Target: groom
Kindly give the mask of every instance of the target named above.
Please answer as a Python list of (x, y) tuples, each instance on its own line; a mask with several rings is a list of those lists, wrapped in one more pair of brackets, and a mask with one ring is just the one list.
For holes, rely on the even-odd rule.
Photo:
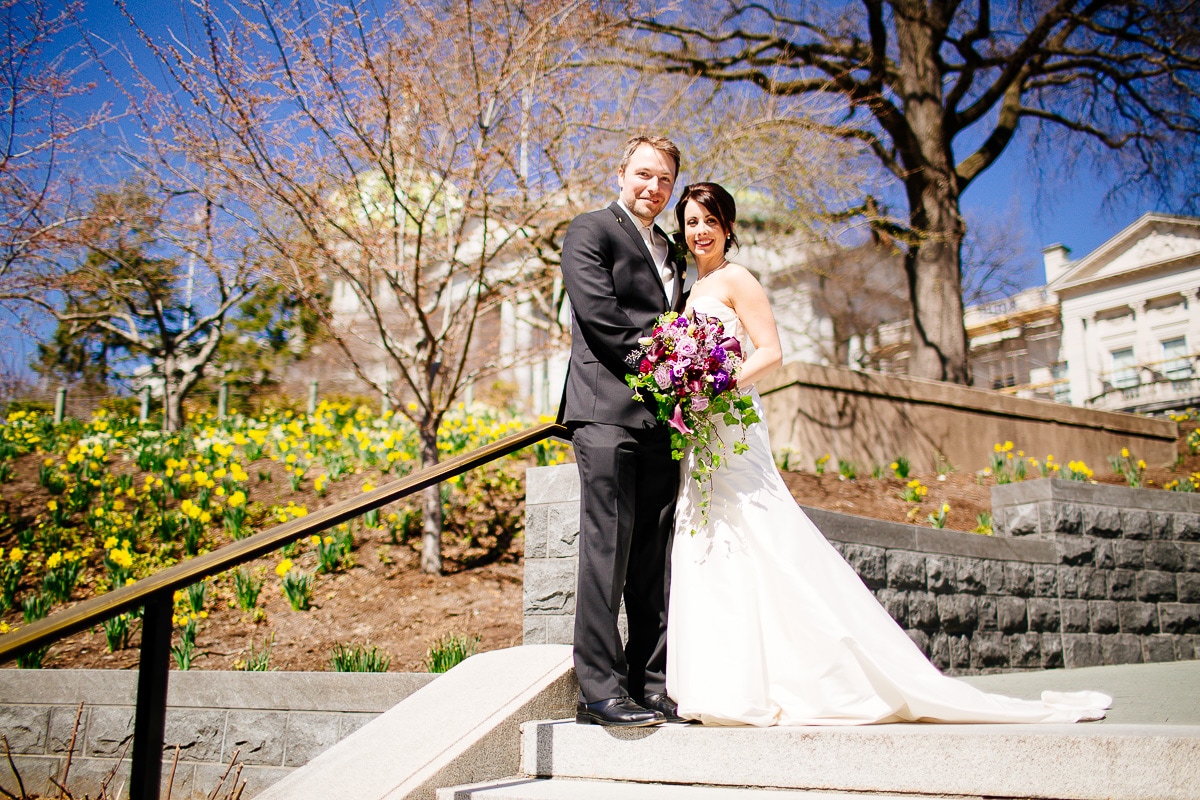
[[(581, 485), (578, 579), (574, 637), (574, 662), (580, 686), (577, 723), (619, 726), (641, 726), (680, 721), (666, 691), (667, 554), (679, 477), (679, 464), (671, 458), (668, 430), (656, 420), (652, 399), (638, 403), (624, 379), (630, 368), (625, 361), (663, 312), (682, 309), (684, 265), (674, 263), (668, 238), (653, 222), (670, 200), (679, 168), (680, 150), (666, 138), (639, 136), (627, 141), (617, 172), (619, 199), (603, 210), (582, 214), (571, 223), (565, 237), (561, 268), (573, 312), (571, 357), (560, 416), (570, 429)], [(618, 626), (619, 605), (623, 595), (630, 637), (623, 648)]]

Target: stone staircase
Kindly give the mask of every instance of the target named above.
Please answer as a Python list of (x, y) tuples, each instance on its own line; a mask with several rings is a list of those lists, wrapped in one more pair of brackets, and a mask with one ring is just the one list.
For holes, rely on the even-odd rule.
[(1200, 660), (964, 677), (982, 690), (1021, 697), (1036, 697), (1039, 691), (1093, 689), (1113, 696), (1113, 707), (1104, 721), (1075, 725), (902, 725), (771, 728), (676, 726), (624, 730), (576, 725), (570, 718), (578, 691), (568, 645), (530, 645), (476, 655), (424, 687), (256, 796), (256, 800), (563, 800), (776, 800), (790, 796), (812, 800), (871, 797), (877, 800), (1016, 800), (1200, 800)]
[[(485, 783), (438, 789), (438, 800), (769, 800), (791, 796), (814, 800), (854, 797), (920, 800), (959, 798), (1043, 798), (1049, 800), (1193, 800), (1200, 797), (1200, 723), (1196, 685), (1200, 678), (1200, 663), (1061, 671), (1072, 682), (1121, 685), (1113, 715), (1106, 722), (1072, 725), (888, 725), (863, 727), (717, 728), (694, 726), (618, 729), (576, 725), (568, 720), (526, 722), (521, 728), (521, 775)], [(1047, 683), (1046, 673), (978, 677), (973, 682), (1018, 694), (1020, 681)]]
[(658, 800), (754, 800), (791, 795), (813, 798), (864, 795), (898, 798), (1053, 798), (1057, 800), (1189, 800), (1200, 796), (1200, 728), (1167, 733), (1150, 726), (985, 726), (893, 725), (865, 728), (785, 728), (773, 729), (670, 727), (618, 730), (576, 725), (568, 721), (527, 722), (522, 731), (524, 777), (438, 791), (438, 800), (597, 800), (607, 798)]

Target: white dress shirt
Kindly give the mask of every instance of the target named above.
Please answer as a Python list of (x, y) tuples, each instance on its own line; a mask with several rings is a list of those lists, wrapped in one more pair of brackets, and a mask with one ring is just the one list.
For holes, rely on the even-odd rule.
[(674, 283), (674, 271), (668, 261), (670, 249), (663, 235), (656, 232), (652, 226), (644, 226), (639, 218), (633, 215), (619, 198), (617, 203), (628, 213), (630, 218), (638, 228), (640, 234), (647, 245), (652, 256), (663, 285), (665, 295), (669, 300), (673, 297)]

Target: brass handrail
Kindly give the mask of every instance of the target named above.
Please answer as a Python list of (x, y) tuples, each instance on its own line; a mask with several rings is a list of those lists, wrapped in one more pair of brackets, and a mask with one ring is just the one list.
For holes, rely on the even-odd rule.
[(161, 773), (161, 758), (173, 597), (175, 591), (265, 555), (289, 543), (311, 535), (551, 437), (567, 438), (567, 427), (557, 423), (545, 423), (511, 435), (348, 500), (342, 501), (188, 560), (131, 584), (82, 602), (0, 637), (0, 664), (44, 646), (133, 608), (145, 607), (134, 734), (131, 799), (142, 800), (158, 796)]

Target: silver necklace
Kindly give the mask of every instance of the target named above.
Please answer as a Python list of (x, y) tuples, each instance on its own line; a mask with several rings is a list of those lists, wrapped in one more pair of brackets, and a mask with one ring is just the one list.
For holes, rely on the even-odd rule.
[(697, 278), (697, 283), (698, 283), (717, 271), (722, 269), (729, 264), (728, 259), (723, 259), (722, 263), (716, 267), (710, 270), (703, 275)]

